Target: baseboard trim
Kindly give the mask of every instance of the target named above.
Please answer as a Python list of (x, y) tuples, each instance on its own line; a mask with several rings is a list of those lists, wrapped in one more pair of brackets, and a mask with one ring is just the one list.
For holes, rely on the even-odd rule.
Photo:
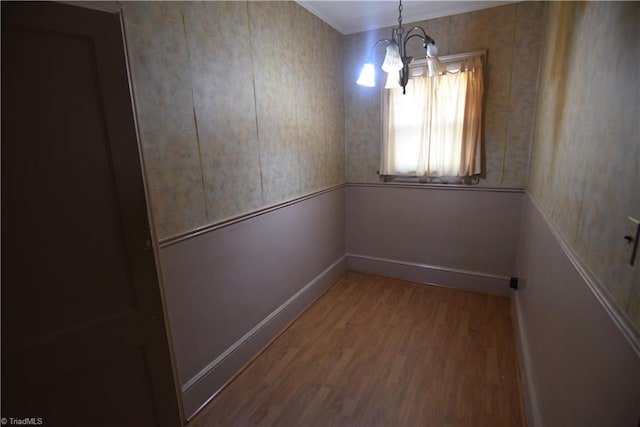
[(468, 270), (459, 269), (376, 257), (358, 254), (347, 253), (347, 266), (349, 270), (371, 273), (421, 283), (432, 285), (455, 288), (507, 297), (512, 293), (509, 287), (509, 277)]
[(512, 299), (513, 317), (515, 325), (515, 333), (516, 337), (517, 353), (520, 370), (521, 388), (527, 427), (540, 427), (543, 425), (537, 400), (537, 396), (533, 376), (531, 359), (525, 326), (521, 315), (520, 302), (517, 291), (515, 292)]
[(294, 318), (327, 289), (347, 270), (346, 255), (338, 259), (277, 308), (253, 328), (205, 367), (182, 386), (184, 411), (188, 421), (213, 398), (238, 371)]

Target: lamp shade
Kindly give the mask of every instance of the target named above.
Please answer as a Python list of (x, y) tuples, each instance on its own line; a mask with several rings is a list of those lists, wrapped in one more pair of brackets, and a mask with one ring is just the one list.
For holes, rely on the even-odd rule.
[(392, 89), (401, 88), (401, 86), (399, 80), (399, 76), (397, 72), (395, 73), (388, 73), (385, 86), (385, 89)]
[(435, 44), (432, 43), (427, 45), (427, 51), (428, 75), (431, 77), (447, 72), (447, 66), (441, 62), (437, 55), (438, 54), (438, 50)]
[(386, 47), (386, 53), (384, 61), (382, 65), (382, 70), (388, 73), (397, 72), (403, 68), (403, 62), (401, 58), (398, 44), (394, 40)]
[(375, 68), (373, 63), (365, 63), (356, 82), (359, 86), (374, 87), (375, 85)]
[(429, 43), (427, 46), (427, 56), (430, 57), (437, 57), (438, 55), (438, 51), (437, 46), (433, 43)]

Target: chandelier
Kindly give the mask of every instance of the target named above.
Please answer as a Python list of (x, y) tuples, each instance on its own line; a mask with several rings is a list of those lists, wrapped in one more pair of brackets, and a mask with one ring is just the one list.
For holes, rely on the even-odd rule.
[(422, 41), (422, 45), (425, 50), (428, 64), (429, 75), (432, 76), (441, 72), (446, 71), (446, 67), (439, 60), (437, 56), (437, 49), (434, 39), (428, 35), (424, 29), (419, 26), (415, 26), (405, 33), (405, 29), (402, 25), (402, 11), (403, 9), (402, 0), (400, 0), (398, 9), (399, 13), (398, 20), (398, 26), (392, 29), (391, 38), (378, 40), (374, 45), (370, 51), (369, 58), (363, 67), (356, 83), (362, 86), (375, 87), (375, 69), (372, 58), (375, 49), (381, 42), (386, 44), (386, 54), (381, 68), (388, 74), (388, 79), (387, 88), (393, 87), (392, 73), (397, 72), (398, 76), (397, 84), (402, 87), (404, 95), (406, 92), (406, 88), (409, 78), (409, 67), (414, 58), (406, 55), (407, 43), (411, 38), (418, 38)]

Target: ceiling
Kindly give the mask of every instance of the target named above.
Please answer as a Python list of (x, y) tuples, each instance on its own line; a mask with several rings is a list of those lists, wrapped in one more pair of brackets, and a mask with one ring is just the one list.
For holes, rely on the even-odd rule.
[[(312, 1), (302, 0), (296, 0), (299, 4), (343, 34), (348, 34), (397, 25), (398, 21), (398, 2), (385, 0), (376, 1), (354, 0), (347, 1), (319, 0)], [(443, 1), (427, 1), (405, 0), (403, 4), (403, 23), (408, 23), (498, 6), (514, 1), (459, 1), (455, 0)]]

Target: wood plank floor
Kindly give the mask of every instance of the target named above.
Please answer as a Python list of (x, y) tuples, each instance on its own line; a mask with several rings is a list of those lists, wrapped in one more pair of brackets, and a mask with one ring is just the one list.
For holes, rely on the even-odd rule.
[(519, 426), (524, 426), (509, 299), (424, 285), (352, 272), (348, 272), (306, 311), (194, 418), (189, 425), (198, 427), (223, 425), (260, 426)]

